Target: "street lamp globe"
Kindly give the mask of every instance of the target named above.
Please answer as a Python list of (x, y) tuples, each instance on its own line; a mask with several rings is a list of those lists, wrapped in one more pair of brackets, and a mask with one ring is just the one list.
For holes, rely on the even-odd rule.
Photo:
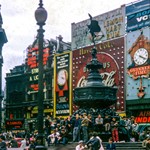
[(47, 10), (46, 12), (45, 8), (43, 8), (42, 0), (40, 0), (39, 7), (36, 9), (35, 14), (35, 18), (37, 22), (38, 25), (45, 25), (45, 21), (47, 20)]

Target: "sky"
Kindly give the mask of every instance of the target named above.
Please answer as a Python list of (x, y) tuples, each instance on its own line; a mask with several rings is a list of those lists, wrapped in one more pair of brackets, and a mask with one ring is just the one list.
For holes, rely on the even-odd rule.
[[(5, 81), (6, 73), (10, 73), (10, 69), (12, 69), (16, 66), (24, 63), (25, 55), (26, 55), (25, 51), (28, 46), (33, 43), (34, 40), (37, 33), (38, 26), (35, 19), (34, 14), (35, 10), (38, 8), (39, 0), (0, 0), (1, 8), (1, 12), (3, 20), (3, 24), (2, 26), (6, 33), (8, 41), (3, 47), (3, 51), (2, 52), (4, 61), (2, 71), (2, 88), (4, 89), (5, 85)], [(47, 10), (48, 16), (47, 21), (46, 19), (46, 24), (43, 28), (45, 29), (44, 36), (45, 39), (56, 39), (56, 36), (62, 35), (63, 41), (67, 42), (71, 42), (71, 23), (77, 23), (84, 20), (89, 19), (88, 13), (90, 13), (93, 17), (107, 12), (118, 8), (124, 4), (130, 4), (131, 2), (135, 2), (135, 0), (78, 0), (43, 0), (43, 7)]]

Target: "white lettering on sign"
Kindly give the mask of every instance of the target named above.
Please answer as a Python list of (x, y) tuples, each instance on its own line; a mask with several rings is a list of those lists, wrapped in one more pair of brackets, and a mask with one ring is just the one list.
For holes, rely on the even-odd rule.
[(33, 75), (35, 76), (31, 76), (29, 77), (29, 81), (37, 81), (38, 79), (38, 75)]
[(107, 86), (112, 87), (115, 83), (115, 78), (112, 77), (115, 75), (116, 71), (112, 71), (109, 73), (107, 72), (101, 73), (101, 78), (102, 76), (103, 81), (102, 81), (105, 86)]
[(69, 110), (58, 110), (57, 109), (56, 114), (64, 114), (69, 113)]
[(34, 74), (39, 72), (39, 69), (37, 68), (35, 68), (31, 70), (31, 74)]
[(137, 23), (138, 22), (144, 21), (149, 19), (149, 16), (148, 15), (144, 15), (146, 16), (142, 16), (135, 19), (137, 19)]

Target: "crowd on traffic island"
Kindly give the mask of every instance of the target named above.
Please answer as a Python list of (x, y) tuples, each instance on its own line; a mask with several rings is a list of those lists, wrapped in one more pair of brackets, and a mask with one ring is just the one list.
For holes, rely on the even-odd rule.
[[(139, 141), (143, 143), (142, 144), (143, 148), (150, 149), (150, 134), (148, 131), (144, 131), (141, 133), (139, 133), (138, 128), (139, 125), (136, 122), (134, 116), (132, 116), (129, 118), (125, 117), (127, 116), (120, 117), (116, 115), (104, 114), (106, 115), (97, 114), (96, 118), (95, 116), (94, 118), (91, 114), (88, 114), (84, 112), (85, 113), (77, 113), (73, 116), (69, 116), (66, 118), (56, 117), (58, 118), (53, 119), (49, 116), (48, 115), (45, 119), (44, 128), (45, 134), (45, 138), (48, 146), (52, 146), (50, 145), (56, 146), (60, 144), (66, 145), (69, 142), (78, 142), (78, 144), (76, 148), (76, 150), (80, 150), (88, 148), (94, 146), (98, 147), (98, 150), (101, 148), (101, 150), (103, 149), (102, 141), (104, 140), (102, 136), (103, 134), (104, 136), (109, 138), (107, 138), (108, 144), (106, 145), (106, 149), (108, 150), (112, 148), (113, 146), (115, 150), (115, 143), (120, 142), (135, 142)], [(9, 141), (9, 147), (13, 147), (17, 146), (16, 142), (14, 137), (21, 137), (24, 139), (21, 142), (21, 147), (26, 147), (26, 145), (29, 145), (29, 149), (31, 150), (35, 148), (36, 144), (36, 137), (38, 133), (37, 129), (32, 133), (26, 132), (23, 136), (19, 133), (15, 133), (11, 132), (1, 134), (0, 137), (4, 138), (0, 138), (0, 147), (2, 144), (3, 146), (2, 141)], [(1, 147), (0, 148), (0, 150), (4, 150)]]

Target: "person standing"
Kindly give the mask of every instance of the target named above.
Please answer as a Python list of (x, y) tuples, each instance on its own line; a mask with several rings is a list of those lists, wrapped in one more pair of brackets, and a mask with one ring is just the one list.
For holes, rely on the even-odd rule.
[(83, 141), (86, 142), (88, 141), (88, 127), (90, 120), (88, 118), (86, 113), (83, 113), (83, 118), (81, 122), (81, 125), (83, 137)]
[(75, 120), (74, 118), (72, 122), (73, 130), (73, 142), (75, 142), (78, 141), (76, 142), (80, 141), (80, 135), (81, 123), (81, 119), (79, 118), (79, 114), (76, 114)]
[(111, 124), (112, 134), (112, 138), (114, 142), (118, 142), (119, 140), (118, 127), (118, 122), (117, 122), (115, 117), (113, 117), (112, 120)]

